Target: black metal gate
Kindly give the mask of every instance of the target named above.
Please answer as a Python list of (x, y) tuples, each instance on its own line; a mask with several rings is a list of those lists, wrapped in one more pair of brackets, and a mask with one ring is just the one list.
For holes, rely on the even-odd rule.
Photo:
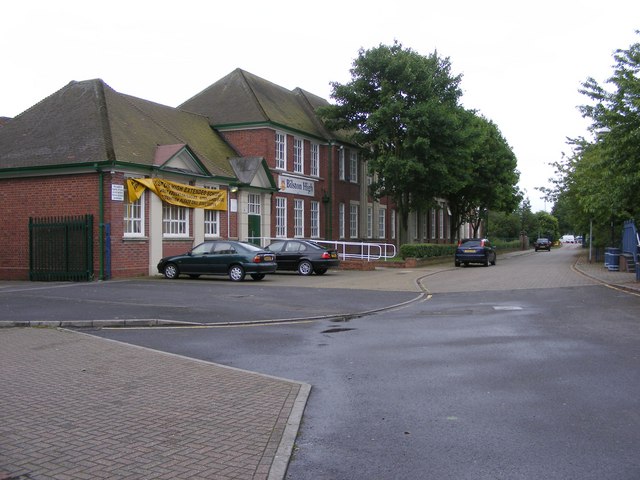
[(88, 281), (93, 279), (93, 216), (89, 215), (66, 217), (29, 218), (29, 278), (33, 281)]

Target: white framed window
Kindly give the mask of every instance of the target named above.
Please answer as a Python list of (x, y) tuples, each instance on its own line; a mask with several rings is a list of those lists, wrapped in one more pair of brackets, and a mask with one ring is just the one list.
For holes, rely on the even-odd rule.
[(338, 213), (339, 234), (339, 238), (345, 238), (345, 206), (344, 202), (339, 204)]
[(311, 238), (320, 238), (320, 203), (317, 201), (310, 201), (310, 234)]
[(253, 215), (261, 215), (261, 198), (259, 194), (251, 193), (248, 196), (248, 214)]
[(304, 237), (304, 200), (298, 199), (294, 199), (294, 237)]
[(276, 197), (276, 213), (276, 237), (286, 237), (287, 230), (286, 213), (287, 206), (287, 202), (285, 197)]
[(358, 236), (359, 209), (359, 205), (356, 203), (350, 203), (350, 213), (349, 220), (350, 234), (350, 238), (357, 238)]
[(367, 238), (372, 238), (373, 234), (373, 206), (371, 205), (367, 205), (367, 226), (366, 224), (367, 232)]
[(139, 198), (134, 202), (129, 202), (128, 195), (125, 195), (124, 210), (124, 230), (123, 228), (124, 237), (132, 238), (139, 237), (144, 237), (145, 233), (144, 224), (144, 204), (145, 192), (143, 192), (140, 198)]
[(350, 152), (350, 173), (349, 178), (350, 182), (355, 183), (359, 182), (358, 181), (358, 155), (356, 151), (352, 150)]
[(320, 152), (319, 145), (313, 142), (310, 147), (310, 175), (315, 177), (319, 177)]
[(431, 209), (431, 233), (430, 238), (435, 240), (436, 236), (436, 213), (435, 209)]
[(189, 236), (189, 208), (163, 203), (163, 236), (168, 237), (185, 237)]
[(210, 210), (206, 209), (204, 212), (204, 223), (205, 237), (220, 237), (220, 212), (217, 210)]
[[(215, 210), (204, 209), (204, 234), (206, 238), (215, 238), (220, 237), (220, 211)], [(208, 185), (204, 185), (204, 188), (213, 189), (219, 189), (219, 186)]]
[(439, 212), (439, 237), (440, 239), (444, 239), (444, 209), (440, 207)]
[(422, 238), (426, 240), (427, 239), (428, 239), (427, 233), (428, 235), (428, 215), (426, 212), (422, 214), (421, 218), (422, 234)]
[(383, 239), (385, 238), (386, 234), (386, 209), (381, 207), (378, 211), (378, 238)]
[(295, 173), (300, 173), (300, 174), (304, 173), (304, 141), (299, 138), (294, 138), (293, 151), (293, 169)]
[(339, 180), (344, 180), (346, 179), (345, 168), (345, 156), (344, 149), (342, 146), (339, 150), (338, 167)]
[(392, 239), (396, 239), (396, 213), (395, 209), (392, 209), (391, 214), (391, 237)]
[(275, 132), (275, 168), (277, 169), (286, 170), (286, 134), (279, 132)]

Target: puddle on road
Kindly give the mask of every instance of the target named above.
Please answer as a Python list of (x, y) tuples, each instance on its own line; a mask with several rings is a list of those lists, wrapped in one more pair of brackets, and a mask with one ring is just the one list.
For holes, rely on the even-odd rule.
[(443, 310), (427, 311), (421, 312), (426, 316), (462, 316), (469, 315), (486, 314), (494, 312), (509, 312), (522, 311), (523, 307), (519, 306), (501, 305), (478, 305), (480, 306), (469, 308), (455, 308)]
[(354, 330), (354, 328), (344, 328), (337, 327), (333, 328), (327, 329), (321, 332), (321, 333), (325, 334), (326, 333), (336, 333)]

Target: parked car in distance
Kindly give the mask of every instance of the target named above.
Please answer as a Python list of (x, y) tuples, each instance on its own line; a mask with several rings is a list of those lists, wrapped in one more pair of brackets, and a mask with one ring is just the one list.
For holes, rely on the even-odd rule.
[(472, 238), (467, 238), (459, 241), (455, 254), (455, 266), (458, 267), (463, 263), (466, 267), (471, 263), (479, 263), (485, 266), (494, 265), (496, 264), (496, 255), (495, 248), (493, 247), (488, 239)]
[(262, 280), (266, 274), (275, 272), (277, 268), (274, 254), (252, 244), (236, 241), (218, 240), (216, 241), (206, 241), (198, 245), (185, 254), (166, 257), (161, 259), (157, 266), (158, 272), (162, 274), (169, 279), (174, 279), (183, 273), (193, 278), (197, 278), (202, 275), (227, 275), (231, 281), (241, 281), (245, 279), (245, 274), (249, 274), (254, 280)]
[(315, 272), (318, 275), (323, 275), (330, 268), (339, 267), (340, 261), (336, 250), (327, 248), (313, 241), (297, 239), (284, 239), (275, 241), (266, 247), (267, 250), (275, 254), (278, 270), (283, 270), (296, 271), (301, 275), (308, 276)]
[(561, 239), (561, 242), (564, 243), (571, 243), (571, 244), (575, 243), (575, 237), (572, 235), (563, 235)]
[(534, 243), (534, 248), (536, 252), (540, 250), (545, 250), (550, 251), (551, 249), (551, 241), (547, 238), (538, 238)]

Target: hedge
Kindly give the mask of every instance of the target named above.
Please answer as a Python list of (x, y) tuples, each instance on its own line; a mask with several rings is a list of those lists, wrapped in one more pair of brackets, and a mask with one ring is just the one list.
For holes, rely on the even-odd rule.
[(403, 244), (400, 248), (400, 255), (403, 259), (410, 258), (425, 258), (445, 256), (454, 254), (456, 249), (456, 244)]
[[(456, 250), (457, 244), (403, 244), (400, 248), (399, 254), (403, 259), (410, 258), (427, 258), (447, 256), (453, 256)], [(517, 250), (520, 248), (520, 240), (514, 240), (512, 241), (492, 241), (492, 243), (498, 251)]]

